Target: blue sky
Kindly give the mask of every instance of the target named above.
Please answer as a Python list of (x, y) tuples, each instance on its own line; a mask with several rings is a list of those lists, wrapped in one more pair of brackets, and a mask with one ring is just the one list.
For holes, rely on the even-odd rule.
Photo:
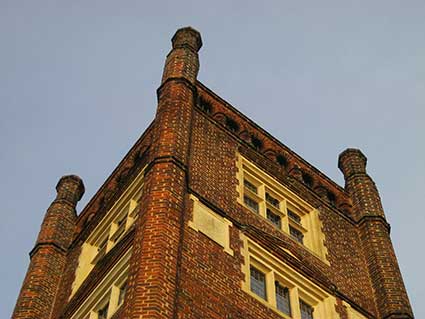
[(337, 155), (347, 147), (359, 147), (368, 157), (368, 171), (378, 185), (388, 220), (392, 226), (392, 239), (416, 317), (425, 318), (424, 260), (421, 235), (425, 220), (422, 201), (425, 194), (425, 107), (425, 0), (295, 1), (182, 1), (38, 0), (0, 0), (0, 171), (3, 181), (0, 185), (1, 247), (4, 258), (0, 268), (3, 280), (0, 296), (0, 318), (10, 317), (29, 261), (28, 253), (33, 246), (45, 211), (55, 195), (55, 186), (60, 176), (71, 173), (80, 175), (86, 184), (86, 193), (78, 209), (83, 207), (153, 118), (156, 106), (156, 90), (160, 82), (164, 60), (170, 49), (170, 39), (177, 28), (190, 25), (201, 31), (204, 45), (200, 52), (201, 69), (198, 79), (316, 167), (343, 186), (342, 175), (337, 168)]

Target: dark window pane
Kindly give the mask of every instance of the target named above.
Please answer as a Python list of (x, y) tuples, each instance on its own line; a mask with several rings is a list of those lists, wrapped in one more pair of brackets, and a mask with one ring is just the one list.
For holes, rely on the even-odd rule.
[(100, 244), (98, 248), (98, 252), (99, 251), (103, 249), (106, 248), (108, 242), (108, 238), (107, 238), (103, 240)]
[(106, 319), (108, 315), (108, 311), (109, 303), (108, 303), (100, 309), (98, 310), (97, 314), (97, 318), (100, 319)]
[(301, 222), (301, 218), (300, 216), (289, 209), (287, 210), (288, 214), (288, 217), (292, 220), (300, 224)]
[(97, 257), (98, 259), (104, 256), (106, 253), (107, 246), (108, 242), (108, 238), (107, 238), (102, 242), (101, 243), (98, 248), (98, 257)]
[(281, 217), (278, 215), (274, 213), (269, 209), (267, 209), (266, 216), (267, 214), (267, 219), (273, 223), (277, 228), (281, 229)]
[(255, 268), (254, 267), (250, 267), (250, 279), (251, 291), (260, 297), (266, 300), (266, 291), (265, 274), (264, 274)]
[(245, 205), (255, 212), (258, 213), (259, 211), (259, 207), (258, 203), (254, 200), (247, 196), (244, 196), (244, 201)]
[(257, 187), (253, 184), (250, 182), (246, 180), (244, 180), (244, 187), (253, 192), (257, 194)]
[(301, 299), (300, 301), (301, 319), (313, 319), (313, 311), (314, 311), (313, 307), (312, 307), (303, 301)]
[(286, 314), (291, 317), (291, 309), (290, 304), (289, 289), (279, 284), (279, 282), (276, 282), (275, 287), (276, 293), (276, 297), (277, 309)]
[(126, 220), (127, 220), (128, 214), (127, 214), (117, 222), (118, 226), (120, 226), (124, 224), (125, 224)]
[(266, 199), (267, 203), (268, 203), (275, 207), (279, 209), (279, 200), (275, 198), (271, 195), (268, 193), (266, 193)]
[(118, 301), (118, 305), (121, 305), (123, 303), (127, 288), (127, 282), (126, 282), (122, 285), (121, 285), (119, 293)]
[(113, 241), (116, 242), (120, 239), (122, 234), (125, 232), (126, 223), (127, 219), (127, 213), (123, 218), (118, 221), (117, 224), (118, 227), (113, 236)]
[(289, 230), (291, 237), (300, 243), (303, 244), (303, 238), (304, 236), (302, 232), (298, 230), (293, 227), (289, 226)]

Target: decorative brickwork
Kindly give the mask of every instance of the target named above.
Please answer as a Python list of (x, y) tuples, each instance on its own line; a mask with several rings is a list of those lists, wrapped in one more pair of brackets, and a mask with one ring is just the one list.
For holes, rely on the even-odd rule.
[[(105, 299), (115, 303), (107, 319), (165, 318), (170, 319), (275, 319), (290, 318), (278, 309), (271, 282), (265, 283), (268, 295), (260, 297), (250, 290), (247, 280), (251, 255), (260, 259), (264, 268), (283, 282), (282, 273), (288, 273), (301, 287), (287, 287), (293, 302), (313, 311), (313, 319), (413, 319), (412, 313), (389, 235), (389, 229), (376, 186), (366, 171), (366, 158), (359, 150), (349, 149), (340, 155), (339, 166), (345, 177), (345, 188), (341, 187), (211, 91), (197, 80), (199, 65), (198, 52), (202, 45), (200, 34), (189, 26), (177, 31), (172, 40), (172, 50), (167, 56), (158, 96), (158, 105), (155, 119), (77, 218), (74, 207), (84, 191), (81, 180), (74, 176), (63, 177), (58, 184), (58, 196), (47, 211), (36, 245), (31, 254), (31, 261), (12, 319), (98, 319), (98, 309), (104, 309)], [(262, 172), (258, 187), (279, 187), (291, 195), (291, 205), (305, 203), (315, 214), (315, 240), (323, 247), (321, 256), (280, 229), (268, 219), (245, 206), (241, 200), (239, 154), (255, 168), (251, 173)], [(134, 223), (106, 250), (101, 238), (91, 241), (94, 236), (115, 231), (107, 221), (120, 197), (137, 177), (142, 175), (141, 196), (132, 216)], [(110, 270), (119, 271), (122, 264), (129, 268), (126, 289), (114, 294), (99, 288)], [(96, 257), (85, 260), (90, 266), (82, 279), (75, 280), (88, 243)], [(292, 319), (301, 319), (299, 306), (292, 314)], [(257, 202), (268, 201), (266, 195), (256, 197)], [(285, 210), (281, 210), (281, 218), (289, 218)], [(120, 283), (113, 289), (122, 289)]]

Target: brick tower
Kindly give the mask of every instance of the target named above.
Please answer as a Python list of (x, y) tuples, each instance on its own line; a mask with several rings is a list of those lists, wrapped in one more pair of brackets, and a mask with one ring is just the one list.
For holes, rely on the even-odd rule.
[(82, 182), (77, 176), (65, 176), (58, 183), (57, 196), (47, 211), (35, 247), (30, 254), (31, 260), (12, 318), (17, 319), (137, 319), (141, 318), (288, 319), (412, 319), (413, 315), (391, 242), (387, 223), (376, 186), (366, 171), (366, 158), (359, 150), (348, 149), (340, 155), (338, 164), (345, 177), (345, 189), (338, 185), (197, 80), (199, 65), (198, 52), (202, 45), (200, 34), (191, 27), (178, 29), (172, 40), (172, 48), (166, 59), (161, 84), (157, 91), (158, 103), (155, 119), (138, 140), (82, 211), (77, 216), (75, 208), (85, 189)]

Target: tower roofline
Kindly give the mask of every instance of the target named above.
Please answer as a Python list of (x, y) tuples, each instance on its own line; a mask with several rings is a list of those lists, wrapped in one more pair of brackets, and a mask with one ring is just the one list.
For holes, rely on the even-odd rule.
[(77, 227), (81, 228), (83, 225), (86, 219), (95, 209), (96, 204), (100, 198), (111, 185), (117, 179), (124, 168), (131, 158), (137, 155), (138, 152), (143, 151), (143, 143), (152, 130), (154, 122), (153, 120), (146, 129), (133, 145), (104, 182), (99, 188), (82, 210), (78, 216), (77, 223)]
[(276, 138), (270, 133), (265, 130), (248, 117), (238, 110), (235, 107), (215, 93), (204, 84), (198, 80), (197, 84), (211, 96), (217, 100), (220, 104), (224, 106), (239, 117), (264, 135), (269, 139), (275, 143), (285, 151), (291, 154), (298, 162), (303, 164), (311, 169), (315, 173), (337, 189), (346, 196), (348, 196), (344, 188), (322, 172), (317, 168), (308, 162), (282, 142)]

